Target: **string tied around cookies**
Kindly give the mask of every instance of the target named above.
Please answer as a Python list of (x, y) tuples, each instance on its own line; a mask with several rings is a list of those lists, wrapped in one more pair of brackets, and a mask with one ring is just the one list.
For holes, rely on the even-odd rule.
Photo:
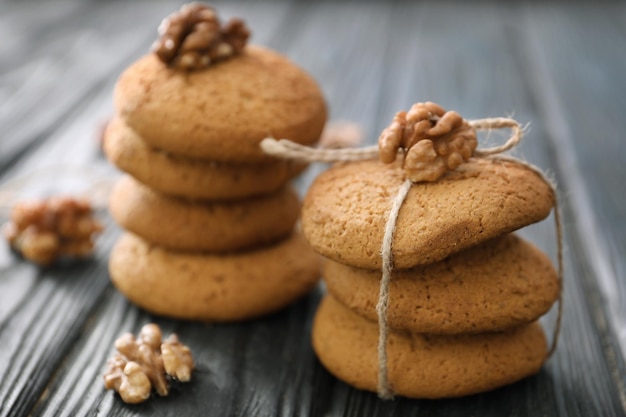
[[(415, 103), (410, 110), (396, 113), (390, 125), (382, 131), (377, 145), (362, 148), (328, 149), (307, 147), (285, 139), (265, 138), (260, 145), (264, 152), (272, 156), (309, 162), (345, 162), (379, 158), (383, 163), (392, 163), (400, 157), (406, 178), (396, 193), (387, 216), (381, 248), (382, 270), (378, 300), (376, 308), (379, 328), (378, 347), (378, 395), (383, 399), (392, 399), (394, 394), (388, 378), (387, 340), (388, 336), (387, 312), (389, 304), (389, 289), (393, 268), (393, 239), (400, 210), (413, 184), (436, 181), (450, 171), (454, 170), (471, 158), (486, 158), (497, 161), (510, 161), (523, 165), (539, 176), (551, 188), (554, 199), (554, 215), (557, 239), (558, 280), (560, 288), (557, 304), (557, 316), (548, 357), (552, 355), (556, 349), (561, 326), (562, 306), (563, 255), (562, 229), (556, 187), (538, 167), (503, 153), (517, 146), (523, 137), (524, 129), (517, 121), (511, 118), (501, 117), (467, 120), (454, 111), (446, 111), (434, 102)], [(486, 148), (478, 148), (477, 130), (493, 131), (497, 129), (511, 129), (511, 134), (504, 144)]]

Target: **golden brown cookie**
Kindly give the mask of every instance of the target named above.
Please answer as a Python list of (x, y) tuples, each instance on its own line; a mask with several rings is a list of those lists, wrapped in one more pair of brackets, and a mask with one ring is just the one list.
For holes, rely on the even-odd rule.
[[(517, 381), (538, 372), (547, 357), (547, 349), (545, 337), (540, 325), (536, 322), (504, 332), (471, 335), (439, 336), (415, 334), (399, 331), (389, 331), (387, 347), (389, 384), (397, 395), (414, 398), (440, 398), (464, 396), (494, 389)], [(314, 319), (312, 338), (314, 350), (325, 367), (338, 378), (357, 388), (376, 392), (378, 365), (377, 349), (378, 337), (378, 325), (354, 313), (330, 296), (325, 296)]]
[[(394, 270), (390, 284), (390, 294), (387, 314), (389, 327), (420, 333), (451, 334), (496, 331), (533, 322), (548, 311), (559, 295), (559, 283), (556, 271), (547, 256), (532, 244), (513, 234), (507, 234), (461, 252), (435, 263), (406, 270)], [(376, 306), (379, 295), (381, 272), (347, 266), (328, 259), (324, 265), (323, 276), (329, 292), (340, 302), (359, 314), (373, 321), (377, 320)]]
[(299, 174), (306, 168), (306, 164), (294, 161), (280, 160), (265, 163), (245, 164), (224, 163), (180, 156), (151, 147), (145, 142), (119, 118), (114, 118), (108, 125), (105, 131), (104, 150), (109, 160), (120, 169), (132, 175), (137, 179), (152, 188), (166, 194), (194, 199), (233, 199), (249, 197), (274, 192), (284, 185), (292, 178)]
[(285, 187), (272, 194), (241, 200), (212, 202), (208, 201), (191, 201), (159, 194), (129, 176), (125, 176), (115, 185), (110, 198), (110, 213), (119, 225), (151, 243), (175, 250), (222, 252), (236, 251), (276, 241), (290, 234), (298, 218), (300, 206), (297, 194), (291, 187)]
[[(399, 212), (393, 244), (393, 260), (397, 270), (434, 262), (484, 241), (515, 230), (545, 218), (553, 207), (554, 197), (550, 187), (535, 173), (518, 163), (477, 159), (473, 159), (433, 183), (413, 184)], [(397, 192), (404, 180), (404, 172), (397, 163), (387, 165), (375, 160), (336, 165), (323, 173), (315, 180), (304, 199), (302, 215), (303, 232), (315, 250), (336, 261), (361, 268), (381, 269), (381, 248), (386, 220)]]
[(109, 265), (110, 276), (115, 286), (132, 302), (154, 314), (182, 319), (214, 321), (230, 321), (248, 319), (276, 311), (301, 297), (315, 286), (319, 278), (320, 259), (298, 233), (276, 244), (236, 254), (221, 255), (195, 254), (169, 251), (150, 244), (127, 232), (116, 244), (110, 256)]
[(240, 55), (198, 71), (186, 72), (168, 67), (153, 54), (145, 56), (125, 70), (118, 81), (115, 91), (115, 102), (118, 115), (147, 142), (153, 146), (179, 155), (229, 162), (257, 162), (273, 160), (262, 152), (258, 144), (264, 137), (288, 138), (301, 144), (311, 144), (318, 140), (326, 119), (326, 106), (320, 90), (312, 78), (289, 60), (270, 50), (256, 46), (248, 46)]

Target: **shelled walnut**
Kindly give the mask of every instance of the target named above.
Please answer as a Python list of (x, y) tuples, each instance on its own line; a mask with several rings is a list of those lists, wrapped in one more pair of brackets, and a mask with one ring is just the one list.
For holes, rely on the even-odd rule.
[(162, 61), (171, 66), (187, 70), (199, 69), (204, 68), (219, 60), (226, 59), (241, 52), (244, 48), (251, 33), (241, 19), (233, 18), (226, 25), (222, 26), (217, 14), (213, 8), (198, 2), (192, 2), (182, 6), (179, 11), (173, 13), (163, 20), (159, 28), (159, 38), (153, 45), (152, 50)]
[(182, 382), (188, 382), (191, 378), (191, 373), (194, 365), (190, 349), (179, 341), (177, 335), (171, 334), (161, 346), (161, 355), (165, 371), (169, 375)]
[(65, 256), (78, 257), (84, 257), (92, 253), (94, 246), (93, 238), (103, 230), (102, 224), (94, 218), (91, 206), (88, 201), (67, 197), (52, 197), (44, 200), (18, 203), (13, 207), (9, 222), (4, 225), (2, 231), (9, 244), (25, 258), (41, 265), (49, 265), (59, 257)]
[(386, 163), (394, 162), (400, 149), (405, 152), (404, 168), (408, 178), (413, 182), (430, 181), (435, 181), (448, 171), (453, 170), (470, 158), (477, 146), (477, 142), (475, 129), (455, 111), (446, 111), (435, 103), (428, 102), (414, 104), (408, 112), (398, 112), (390, 125), (381, 134), (379, 138), (380, 159)]
[(117, 391), (124, 402), (133, 404), (142, 402), (146, 400), (150, 397), (151, 389), (151, 384), (150, 380), (138, 362), (130, 361), (118, 353), (107, 362), (108, 368), (104, 378), (106, 389), (113, 389)]
[(169, 392), (168, 377), (176, 379), (182, 382), (188, 382), (191, 378), (191, 374), (194, 367), (193, 358), (190, 349), (179, 341), (177, 336), (173, 333), (163, 342), (160, 328), (155, 324), (145, 324), (141, 330), (138, 338), (128, 332), (115, 341), (115, 346), (118, 352), (108, 361), (104, 379), (105, 389), (113, 389), (119, 393), (123, 401), (129, 403), (139, 403), (148, 399), (152, 390), (156, 391), (159, 396), (167, 396)]

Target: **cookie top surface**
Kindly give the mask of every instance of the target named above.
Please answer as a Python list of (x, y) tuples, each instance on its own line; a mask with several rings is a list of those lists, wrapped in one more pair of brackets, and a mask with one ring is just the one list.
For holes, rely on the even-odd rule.
[(315, 286), (319, 278), (320, 260), (300, 234), (296, 233), (277, 243), (252, 250), (225, 255), (212, 255), (170, 251), (148, 243), (131, 233), (124, 233), (111, 252), (109, 263), (111, 279), (118, 290), (137, 305), (155, 314), (187, 320), (222, 321), (244, 320), (273, 312), (287, 305), (308, 292)]
[[(389, 332), (387, 341), (388, 377), (391, 387), (397, 395), (413, 398), (438, 398), (457, 397), (486, 391), (512, 383), (537, 372), (545, 361), (547, 354), (546, 340), (540, 325), (536, 322), (507, 331), (470, 335), (440, 336), (393, 331)], [(322, 301), (314, 319), (312, 337), (314, 350), (323, 364), (334, 376), (357, 388), (376, 392), (378, 364), (377, 347), (379, 329), (375, 322), (368, 321), (345, 307), (331, 296), (327, 296)]]
[(225, 200), (238, 199), (271, 193), (276, 191), (307, 167), (305, 163), (284, 159), (261, 163), (225, 163), (176, 155), (150, 146), (119, 118), (115, 117), (109, 122), (105, 131), (103, 148), (109, 160), (120, 169), (128, 173), (149, 187), (165, 194), (193, 199)]
[(322, 94), (314, 80), (309, 75), (286, 58), (271, 50), (256, 46), (248, 46), (240, 55), (198, 71), (186, 72), (169, 68), (153, 54), (146, 55), (123, 72), (117, 83), (114, 96), (117, 114), (147, 142), (154, 146), (176, 154), (219, 161), (256, 162), (272, 159), (260, 151), (259, 142), (266, 137), (287, 138), (303, 144), (311, 144), (318, 140), (326, 120), (326, 106)]
[[(390, 327), (419, 333), (444, 334), (476, 333), (498, 331), (532, 322), (548, 311), (558, 297), (560, 287), (557, 274), (549, 259), (534, 245), (513, 234), (508, 234), (460, 252), (436, 263), (393, 272), (389, 290), (388, 323)], [(328, 290), (335, 298), (355, 312), (372, 321), (377, 321), (376, 307), (379, 295), (381, 272), (351, 267), (327, 259), (323, 274)]]
[(291, 234), (299, 216), (300, 207), (298, 195), (291, 187), (285, 187), (273, 193), (251, 198), (229, 201), (193, 201), (167, 196), (154, 191), (127, 175), (118, 181), (112, 191), (109, 204), (109, 211), (119, 225), (152, 243), (174, 250), (180, 250), (223, 253), (242, 250), (263, 245), (277, 241)]
[[(436, 182), (413, 184), (399, 212), (393, 243), (393, 261), (396, 269), (403, 269), (435, 262), (464, 249), (541, 220), (549, 214), (555, 201), (552, 190), (536, 173), (516, 162), (486, 159), (472, 159), (454, 171), (450, 172)], [(320, 175), (311, 186), (303, 202), (302, 221), (303, 232), (315, 250), (333, 260), (353, 266), (370, 269), (381, 269), (381, 249), (385, 225), (392, 202), (404, 180), (404, 173), (398, 163), (385, 165), (376, 159), (335, 165)]]

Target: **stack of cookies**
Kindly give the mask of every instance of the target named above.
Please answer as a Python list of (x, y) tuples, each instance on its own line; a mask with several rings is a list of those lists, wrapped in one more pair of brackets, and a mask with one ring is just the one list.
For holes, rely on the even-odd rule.
[[(399, 212), (393, 243), (394, 269), (391, 276), (387, 320), (387, 377), (392, 391), (398, 395), (415, 398), (437, 398), (462, 396), (497, 388), (536, 373), (547, 358), (547, 343), (538, 318), (547, 312), (558, 297), (560, 286), (557, 274), (549, 259), (538, 248), (511, 232), (547, 217), (554, 204), (554, 195), (549, 185), (527, 166), (516, 162), (490, 159), (472, 159), (434, 182), (413, 184)], [(317, 178), (305, 198), (302, 217), (303, 232), (316, 251), (326, 257), (323, 275), (328, 291), (317, 312), (312, 335), (314, 348), (323, 365), (338, 378), (360, 389), (377, 391), (379, 361), (377, 351), (379, 332), (376, 309), (381, 279), (381, 249), (386, 221), (397, 191), (406, 179), (400, 163), (385, 164), (371, 160), (334, 166)]]
[[(319, 259), (299, 233), (294, 230), (300, 211), (299, 197), (287, 183), (305, 167), (301, 164), (273, 159), (263, 154), (258, 144), (266, 136), (289, 137), (303, 144), (316, 143), (326, 121), (326, 104), (318, 87), (309, 75), (285, 58), (270, 50), (255, 46), (246, 46), (238, 53), (210, 64), (208, 54), (203, 67), (188, 68), (163, 61), (157, 53), (147, 55), (133, 64), (121, 75), (115, 90), (116, 115), (105, 131), (104, 148), (109, 159), (128, 175), (117, 184), (110, 198), (110, 211), (115, 221), (127, 231), (114, 248), (110, 258), (110, 275), (115, 286), (134, 303), (153, 313), (183, 319), (214, 320), (238, 320), (265, 314), (285, 306), (314, 287), (319, 277)], [(213, 10), (195, 3), (177, 16), (177, 24), (195, 25), (201, 16), (215, 23)], [(227, 43), (215, 41), (221, 51), (229, 51)]]

